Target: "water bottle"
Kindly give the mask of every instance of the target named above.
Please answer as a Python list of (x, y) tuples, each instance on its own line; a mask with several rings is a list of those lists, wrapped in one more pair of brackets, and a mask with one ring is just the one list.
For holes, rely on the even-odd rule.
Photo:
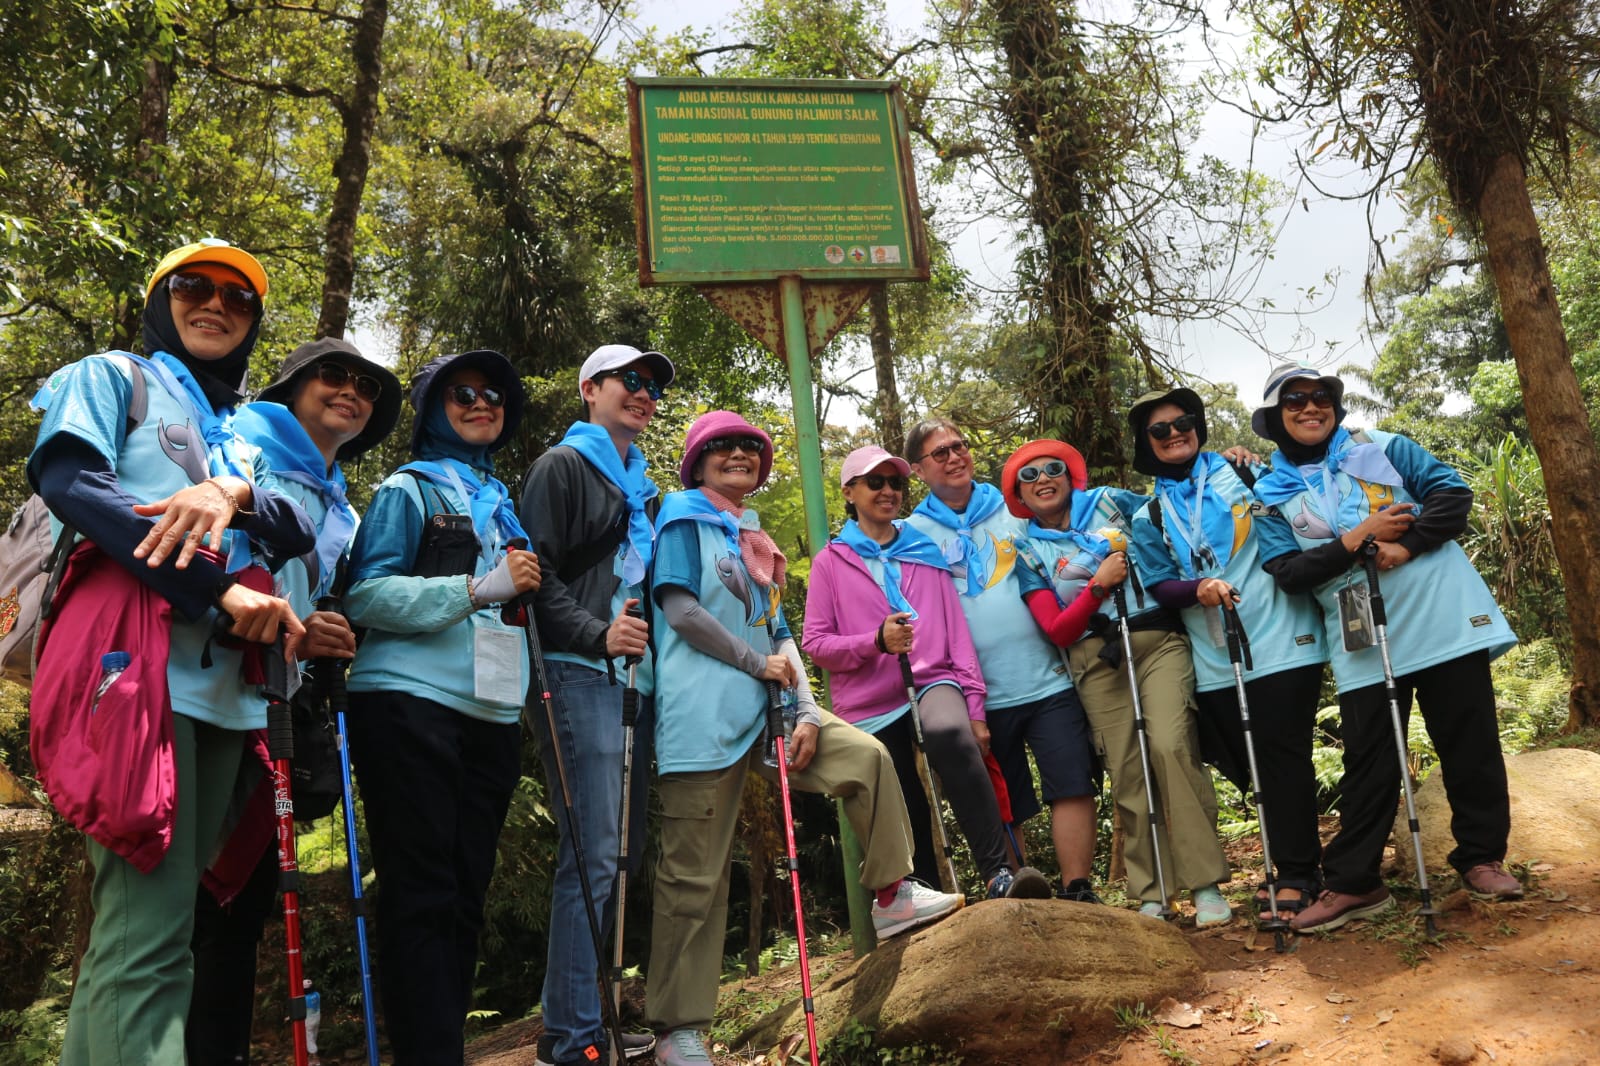
[(310, 979), (304, 979), (303, 983), (306, 1014), (305, 1020), (306, 1044), (311, 1066), (319, 1066), (317, 1036), (321, 1018), (320, 1001), (320, 993), (314, 990)]
[(97, 688), (91, 707), (91, 713), (97, 710), (101, 699), (115, 681), (131, 664), (131, 655), (123, 651), (114, 651), (103, 654), (101, 658), (102, 678)]
[[(781, 695), (782, 707), (782, 727), (786, 750), (793, 735), (797, 721), (798, 709), (798, 695), (794, 689), (784, 688)], [(767, 767), (777, 769), (776, 740), (769, 735), (765, 739), (765, 749), (763, 761)]]

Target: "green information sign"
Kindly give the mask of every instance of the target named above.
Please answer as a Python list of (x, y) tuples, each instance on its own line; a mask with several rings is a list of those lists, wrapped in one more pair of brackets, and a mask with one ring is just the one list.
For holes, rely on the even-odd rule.
[(929, 272), (901, 99), (895, 83), (866, 81), (643, 78), (628, 83), (642, 282), (646, 284), (746, 281), (789, 275), (815, 280), (880, 279), (927, 279)]

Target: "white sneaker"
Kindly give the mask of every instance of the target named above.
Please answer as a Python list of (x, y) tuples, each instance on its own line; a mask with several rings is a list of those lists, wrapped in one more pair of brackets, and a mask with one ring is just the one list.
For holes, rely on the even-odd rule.
[(900, 882), (893, 902), (885, 908), (874, 901), (872, 908), (872, 919), (877, 937), (882, 940), (917, 926), (937, 920), (961, 908), (965, 902), (965, 896), (940, 892), (907, 877)]
[(709, 1064), (713, 1062), (699, 1031), (691, 1028), (680, 1028), (666, 1034), (657, 1042), (655, 1060), (658, 1066), (694, 1066), (698, 1064)]

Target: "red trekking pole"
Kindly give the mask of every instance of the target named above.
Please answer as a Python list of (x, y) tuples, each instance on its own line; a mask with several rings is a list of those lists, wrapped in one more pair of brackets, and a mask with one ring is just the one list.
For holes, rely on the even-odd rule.
[(292, 716), (288, 686), (289, 674), (281, 635), (271, 646), (260, 650), (264, 677), (261, 692), (267, 702), (268, 732), (268, 750), (271, 766), (276, 823), (280, 889), (283, 899), (289, 994), (289, 1012), (293, 1034), (295, 1066), (309, 1066), (306, 1024), (306, 1005), (302, 966), (294, 812), (291, 791), (291, 764), (294, 753)]

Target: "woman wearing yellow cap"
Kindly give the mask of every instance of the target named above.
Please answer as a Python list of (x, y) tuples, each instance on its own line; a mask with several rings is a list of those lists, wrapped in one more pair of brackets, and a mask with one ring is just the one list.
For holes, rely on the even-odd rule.
[[(126, 788), (136, 769), (106, 753), (97, 760), (39, 759), (40, 774), (59, 810), (89, 835), (94, 921), (70, 1008), (63, 1064), (181, 1063), (192, 980), (190, 941), (196, 889), (205, 870), (217, 870), (224, 817), (247, 754), (247, 733), (265, 726), (265, 702), (241, 674), (244, 653), (216, 642), (220, 612), (233, 622), (228, 632), (246, 642), (267, 643), (284, 633), (290, 648), (305, 631), (288, 602), (246, 585), (262, 570), (252, 560), (281, 562), (313, 549), (316, 532), (302, 511), (271, 489), (265, 460), (222, 423), (241, 391), (261, 317), (267, 275), (254, 257), (223, 242), (206, 240), (165, 256), (150, 278), (143, 321), (144, 357), (114, 352), (89, 356), (52, 375), (33, 403), (46, 414), (27, 467), (30, 480), (55, 516), (93, 544), (73, 558), (109, 561), (99, 571), (134, 575), (125, 602), (87, 603), (66, 584), (35, 684), (33, 738), (36, 753), (71, 730), (73, 716), (87, 713), (114, 729), (116, 713), (143, 723), (160, 739), (147, 754), (169, 772), (141, 791)], [(147, 641), (123, 649), (121, 673), (111, 649), (93, 646), (89, 613), (145, 613)], [(72, 688), (46, 685), (46, 660), (73, 650), (94, 703), (58, 698)], [(233, 835), (228, 843), (255, 847)]]

